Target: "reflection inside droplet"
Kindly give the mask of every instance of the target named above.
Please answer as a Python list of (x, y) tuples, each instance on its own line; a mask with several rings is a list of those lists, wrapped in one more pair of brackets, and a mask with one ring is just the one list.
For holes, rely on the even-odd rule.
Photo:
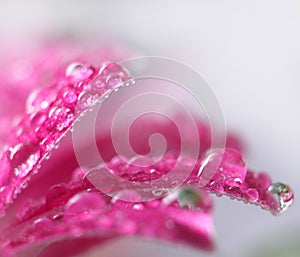
[(278, 196), (278, 200), (279, 204), (280, 212), (282, 212), (288, 209), (288, 207), (292, 205), (294, 196), (293, 192), (289, 186), (285, 184), (280, 182), (276, 182), (269, 186), (268, 191)]

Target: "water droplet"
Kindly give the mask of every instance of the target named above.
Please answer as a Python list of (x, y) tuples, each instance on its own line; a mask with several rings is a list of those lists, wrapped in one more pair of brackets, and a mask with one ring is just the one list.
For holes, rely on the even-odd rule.
[(99, 95), (95, 92), (88, 91), (84, 91), (79, 95), (78, 100), (77, 107), (79, 107), (79, 109), (83, 110), (87, 109), (96, 103), (99, 98)]
[(77, 83), (86, 79), (90, 77), (94, 72), (94, 71), (91, 67), (84, 64), (82, 63), (76, 62), (71, 64), (67, 67), (65, 75), (69, 79), (71, 83)]
[(104, 75), (108, 75), (106, 76), (112, 75), (116, 75), (121, 78), (127, 78), (128, 76), (126, 72), (123, 67), (118, 64), (114, 63), (104, 63), (99, 71), (99, 74)]
[(56, 128), (58, 131), (62, 131), (63, 129), (67, 128), (72, 124), (74, 120), (74, 116), (72, 111), (68, 108), (64, 107), (53, 107), (49, 112), (49, 119), (46, 121), (48, 129)]
[(76, 103), (77, 101), (77, 95), (73, 90), (69, 89), (67, 91), (66, 89), (64, 93), (63, 94), (63, 100), (65, 104), (70, 105), (71, 103), (71, 105)]
[(284, 211), (293, 203), (293, 199), (294, 197), (293, 192), (289, 186), (285, 184), (280, 182), (276, 182), (276, 183), (271, 184), (269, 188), (268, 187), (268, 191), (275, 195), (279, 196), (278, 197), (280, 212)]
[(253, 201), (257, 201), (259, 198), (259, 194), (256, 189), (253, 189), (251, 188), (249, 189), (245, 192), (247, 200)]
[(120, 186), (116, 181), (116, 177), (104, 164), (91, 169), (91, 170), (87, 171), (83, 181), (83, 185), (87, 188), (97, 188), (98, 190), (107, 194), (114, 192), (118, 192), (120, 188)]
[(51, 187), (48, 191), (46, 197), (46, 204), (50, 210), (60, 206), (64, 205), (67, 201), (69, 197), (67, 193), (68, 192), (67, 188), (63, 185), (62, 184), (58, 184)]
[(215, 149), (209, 151), (201, 161), (201, 165), (198, 173), (200, 186), (205, 186), (211, 179), (219, 181), (221, 184), (225, 184), (229, 186), (239, 186), (244, 180), (247, 172), (247, 168), (244, 161), (239, 153), (232, 149), (225, 149), (224, 151), (221, 149)]
[(184, 187), (180, 189), (179, 188), (178, 197), (178, 201), (181, 207), (191, 209), (196, 209), (201, 203), (201, 195), (199, 191), (199, 190), (196, 189), (191, 187)]
[(20, 144), (12, 148), (10, 148), (10, 155), (11, 163), (10, 161), (11, 168), (14, 172), (16, 176), (25, 177), (34, 167), (38, 162), (40, 158), (40, 151), (39, 147), (34, 145), (28, 144)]

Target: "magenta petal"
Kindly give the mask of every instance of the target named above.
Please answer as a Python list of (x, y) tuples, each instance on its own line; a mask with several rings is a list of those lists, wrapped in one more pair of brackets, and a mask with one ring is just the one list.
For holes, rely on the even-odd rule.
[[(72, 176), (63, 176), (67, 173), (65, 163), (68, 159), (68, 154), (62, 155), (62, 161), (57, 163), (50, 156), (66, 134), (80, 117), (102, 97), (131, 78), (119, 64), (104, 62), (97, 68), (81, 60), (71, 63), (65, 71), (60, 70), (53, 74), (59, 61), (47, 51), (46, 57), (54, 62), (47, 63), (45, 70), (51, 71), (52, 82), (49, 87), (33, 92), (27, 101), (27, 109), (24, 115), (22, 104), (16, 104), (10, 115), (1, 117), (1, 126), (12, 129), (9, 135), (1, 134), (3, 143), (0, 161), (1, 176), (0, 181), (0, 212), (3, 217), (1, 221), (2, 231), (0, 239), (2, 253), (6, 256), (24, 255), (31, 256), (33, 252), (39, 251), (56, 241), (53, 248), (49, 247), (44, 253), (51, 252), (55, 246), (74, 238), (78, 241), (76, 249), (83, 249), (90, 244), (122, 236), (134, 235), (184, 243), (200, 249), (209, 250), (213, 249), (212, 203), (209, 192), (256, 204), (277, 214), (286, 209), (293, 202), (293, 193), (289, 187), (282, 183), (273, 183), (267, 174), (249, 171), (239, 152), (226, 147), (225, 152), (215, 149), (202, 157), (204, 151), (210, 148), (210, 132), (206, 125), (198, 123), (198, 131), (203, 146), (197, 160), (192, 160), (187, 156), (180, 160), (183, 172), (187, 164), (194, 161), (196, 164), (190, 176), (179, 183), (174, 177), (178, 189), (166, 196), (160, 194), (165, 188), (153, 187), (151, 192), (157, 199), (146, 202), (126, 202), (117, 197), (110, 197), (99, 190), (77, 169)], [(105, 161), (110, 172), (126, 181), (135, 182), (154, 182), (170, 172), (177, 160), (180, 141), (172, 124), (149, 119), (144, 121), (144, 126), (135, 129), (138, 134), (147, 133), (153, 130), (165, 131), (170, 144), (161, 162), (149, 165), (142, 170), (132, 163), (124, 163), (110, 147), (111, 137), (99, 139), (100, 144), (105, 145)], [(47, 72), (38, 69), (41, 63), (33, 63), (37, 71), (30, 74), (19, 76), (15, 82), (10, 83), (15, 86), (22, 85), (25, 91), (20, 94), (20, 103), (25, 103), (26, 96), (41, 80)], [(31, 193), (32, 201), (22, 194), (33, 176), (40, 171), (43, 160), (50, 159), (54, 165), (45, 176), (38, 179), (35, 191)], [(53, 174), (64, 177), (64, 184), (55, 184), (44, 194), (46, 181)], [(147, 152), (143, 140), (133, 137), (134, 146), (140, 153)], [(229, 137), (227, 147), (241, 148), (239, 142)], [(10, 125), (13, 115), (23, 113), (23, 117), (14, 126)], [(118, 192), (135, 199), (139, 196), (127, 190)], [(134, 160), (150, 164), (154, 160), (150, 159)], [(108, 181), (103, 181), (110, 186)], [(19, 200), (15, 205), (11, 204)]]

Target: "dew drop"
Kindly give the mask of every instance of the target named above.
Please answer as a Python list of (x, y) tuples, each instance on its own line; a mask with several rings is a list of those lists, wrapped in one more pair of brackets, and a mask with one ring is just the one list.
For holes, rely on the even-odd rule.
[(77, 99), (77, 95), (74, 91), (70, 89), (71, 90), (66, 90), (63, 94), (63, 100), (66, 105), (67, 103), (67, 105), (76, 103)]
[(238, 152), (232, 149), (224, 149), (226, 150), (219, 149), (215, 149), (209, 151), (204, 157), (201, 161), (201, 165), (198, 173), (200, 186), (205, 186), (211, 179), (219, 181), (221, 184), (225, 184), (229, 186), (239, 186), (244, 180), (247, 172), (247, 168), (244, 161), (241, 156)]
[(201, 203), (201, 195), (199, 191), (199, 190), (196, 189), (191, 187), (184, 187), (180, 189), (179, 190), (178, 195), (177, 199), (178, 198), (179, 205), (184, 208), (191, 209), (196, 209)]
[(60, 184), (59, 184), (51, 187), (48, 191), (46, 197), (46, 204), (50, 210), (51, 209), (64, 205), (67, 202), (68, 198), (66, 195), (68, 191), (66, 187), (64, 185)]
[(292, 205), (294, 196), (293, 192), (289, 186), (285, 184), (280, 182), (275, 182), (277, 183), (274, 183), (269, 186), (268, 191), (277, 196), (279, 204), (280, 212), (282, 212), (288, 209), (288, 207)]
[(82, 110), (88, 109), (90, 107), (94, 104), (95, 104), (98, 99), (99, 99), (99, 95), (94, 92), (84, 91), (79, 95), (78, 100), (77, 107)]
[(77, 83), (86, 79), (90, 77), (94, 72), (94, 70), (90, 67), (82, 63), (76, 62), (71, 64), (67, 67), (65, 74), (66, 76), (70, 81), (72, 83)]
[(257, 190), (255, 189), (249, 188), (251, 189), (246, 190), (246, 193), (245, 191), (246, 196), (245, 196), (247, 200), (253, 201), (257, 201), (259, 198), (259, 194)]
[(64, 107), (53, 107), (49, 112), (49, 119), (47, 120), (47, 124), (46, 124), (49, 129), (54, 128), (55, 128), (59, 131), (61, 131), (66, 128), (67, 128), (72, 124), (74, 120), (74, 116), (72, 111), (68, 108)]

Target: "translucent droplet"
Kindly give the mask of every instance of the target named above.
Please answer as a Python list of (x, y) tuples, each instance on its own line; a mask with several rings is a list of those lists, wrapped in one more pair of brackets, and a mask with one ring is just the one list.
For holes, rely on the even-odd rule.
[(51, 187), (48, 191), (46, 197), (46, 204), (50, 210), (51, 209), (61, 206), (66, 203), (68, 199), (66, 196), (66, 195), (68, 191), (66, 187), (63, 185), (59, 184)]
[(278, 196), (278, 197), (280, 212), (285, 211), (293, 202), (294, 195), (293, 192), (289, 186), (280, 182), (276, 182), (269, 186), (268, 191)]
[(128, 76), (126, 72), (123, 67), (118, 64), (114, 63), (106, 63), (105, 65), (104, 63), (99, 72), (99, 74), (104, 75), (108, 75), (106, 76), (112, 75), (116, 75), (121, 78), (127, 78)]
[(199, 205), (200, 207), (201, 199), (201, 195), (199, 191), (199, 190), (196, 189), (191, 187), (184, 187), (180, 189), (178, 193), (178, 201), (181, 207), (191, 209), (196, 209)]
[(241, 156), (238, 152), (232, 149), (224, 149), (226, 150), (219, 149), (215, 149), (209, 151), (201, 161), (201, 165), (198, 173), (200, 186), (205, 186), (211, 179), (219, 181), (221, 184), (225, 184), (229, 186), (238, 186), (243, 183), (247, 172), (247, 168), (244, 161)]
[(86, 79), (90, 77), (94, 72), (94, 70), (90, 67), (82, 63), (76, 62), (71, 64), (67, 67), (65, 75), (72, 83), (77, 83)]
[(40, 150), (38, 146), (36, 146), (29, 144), (20, 144), (12, 148), (10, 148), (11, 169), (13, 170), (16, 176), (25, 177), (34, 167), (38, 162), (40, 158)]
[(72, 111), (68, 108), (64, 107), (53, 107), (49, 112), (49, 119), (45, 122), (47, 123), (46, 125), (49, 129), (54, 128), (55, 128), (59, 131), (61, 131), (66, 128), (67, 128), (71, 125), (74, 120), (74, 115)]
[(99, 95), (94, 92), (84, 91), (79, 95), (78, 100), (77, 107), (82, 110), (88, 109), (90, 107), (94, 104), (95, 104), (98, 99), (99, 99)]
[(63, 100), (65, 104), (72, 104), (76, 103), (77, 99), (77, 94), (72, 90), (70, 89), (66, 91), (63, 94)]
[(246, 192), (245, 191), (247, 200), (253, 201), (257, 201), (259, 198), (259, 194), (257, 190), (255, 189), (250, 188), (250, 190), (249, 188)]

